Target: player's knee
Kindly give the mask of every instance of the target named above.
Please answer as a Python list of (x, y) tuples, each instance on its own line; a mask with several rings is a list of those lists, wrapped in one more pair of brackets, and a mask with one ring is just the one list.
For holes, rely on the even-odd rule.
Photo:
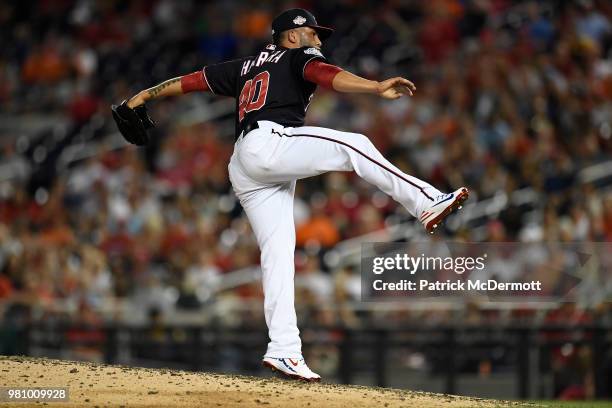
[(371, 141), (366, 135), (358, 133), (354, 134), (356, 144), (362, 149), (367, 150), (369, 150), (373, 145)]

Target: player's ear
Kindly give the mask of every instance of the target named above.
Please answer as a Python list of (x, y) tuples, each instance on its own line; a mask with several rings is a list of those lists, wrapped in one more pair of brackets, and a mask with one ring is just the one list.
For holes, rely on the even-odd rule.
[(292, 29), (287, 32), (287, 40), (292, 44), (297, 44), (299, 41), (299, 36), (297, 30), (293, 29)]

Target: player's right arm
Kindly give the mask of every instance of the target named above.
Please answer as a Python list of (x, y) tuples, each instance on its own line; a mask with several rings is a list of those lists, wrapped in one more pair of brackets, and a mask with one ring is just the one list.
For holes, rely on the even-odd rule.
[(369, 93), (376, 94), (387, 99), (397, 99), (404, 95), (408, 95), (412, 96), (416, 88), (412, 82), (402, 77), (394, 77), (381, 82), (369, 80), (353, 74), (342, 69), (334, 78), (332, 83), (333, 89), (339, 92), (354, 93)]
[(398, 77), (391, 78), (381, 82), (369, 80), (353, 74), (338, 67), (319, 60), (315, 60), (308, 63), (305, 68), (304, 73), (304, 79), (325, 87), (330, 88), (338, 92), (349, 93), (365, 93), (376, 94), (387, 99), (396, 99), (404, 95), (412, 95), (416, 88), (412, 82), (404, 78)]
[(179, 77), (172, 78), (150, 88), (140, 92), (128, 100), (127, 105), (130, 109), (141, 105), (151, 100), (170, 96), (174, 96), (196, 91), (205, 91), (210, 90), (206, 81), (203, 71), (197, 71), (193, 73)]

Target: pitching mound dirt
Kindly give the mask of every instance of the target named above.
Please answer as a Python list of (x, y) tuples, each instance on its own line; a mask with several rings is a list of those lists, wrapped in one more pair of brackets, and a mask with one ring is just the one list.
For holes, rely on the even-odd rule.
[(149, 369), (102, 365), (88, 363), (21, 357), (0, 357), (0, 386), (31, 387), (69, 387), (70, 402), (41, 402), (0, 404), (4, 406), (27, 407), (39, 407), (45, 405), (51, 407), (183, 407), (235, 407), (242, 408), (259, 407), (331, 407), (416, 407), (420, 408), (457, 407), (492, 407), (523, 406), (516, 403), (504, 402), (454, 396), (389, 389), (329, 384), (311, 384), (274, 378), (268, 379), (239, 376), (189, 372), (159, 369)]

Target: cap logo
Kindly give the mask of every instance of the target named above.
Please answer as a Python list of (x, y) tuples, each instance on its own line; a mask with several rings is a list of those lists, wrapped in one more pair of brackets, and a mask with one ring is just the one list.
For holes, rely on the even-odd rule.
[(297, 25), (302, 25), (306, 22), (306, 18), (305, 18), (302, 16), (298, 16), (292, 21)]

